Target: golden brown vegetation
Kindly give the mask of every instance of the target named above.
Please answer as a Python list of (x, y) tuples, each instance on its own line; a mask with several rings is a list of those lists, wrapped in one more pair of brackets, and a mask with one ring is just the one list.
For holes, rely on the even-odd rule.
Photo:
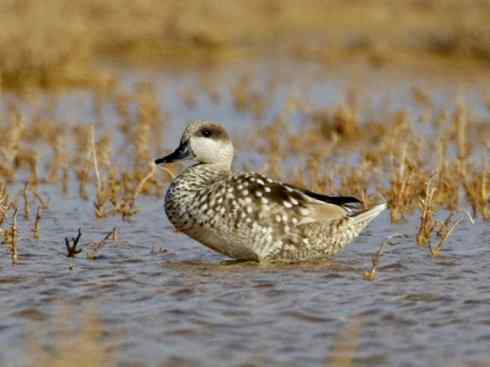
[[(306, 156), (304, 164), (289, 176), (297, 185), (310, 186), (325, 192), (351, 194), (361, 197), (368, 205), (376, 199), (367, 193), (374, 189), (382, 193), (390, 204), (392, 222), (399, 222), (414, 212), (420, 202), (425, 225), (430, 227), (433, 211), (442, 208), (452, 211), (460, 209), (463, 204), (460, 199), (460, 194), (465, 191), (468, 202), (472, 207), (475, 215), (486, 219), (489, 205), (488, 194), (488, 177), (490, 173), (485, 159), (486, 149), (483, 143), (490, 135), (489, 129), (478, 123), (464, 125), (464, 133), (480, 137), (473, 139), (472, 151), (468, 150), (463, 159), (460, 153), (453, 159), (447, 153), (448, 148), (454, 148), (461, 153), (463, 144), (461, 137), (462, 133), (452, 133), (460, 130), (457, 114), (453, 123), (439, 126), (435, 120), (433, 127), (441, 139), (434, 142), (431, 137), (424, 136), (414, 130), (413, 121), (409, 121), (405, 113), (401, 112), (381, 124), (369, 122), (360, 122), (353, 118), (345, 119), (344, 125), (355, 126), (359, 132), (357, 136), (340, 134), (338, 129), (333, 127), (330, 119), (318, 119), (316, 114), (312, 114), (311, 123), (301, 134), (288, 133), (288, 124), (283, 121), (278, 121), (264, 128), (257, 144), (262, 153), (266, 153), (269, 161), (265, 168), (275, 176), (284, 176), (283, 158), (293, 154)], [(342, 155), (360, 155), (360, 162), (352, 166), (335, 163), (335, 157)], [(424, 242), (422, 232), (419, 241)], [(253, 142), (247, 141), (248, 147)], [(329, 131), (328, 135), (321, 131)]]
[[(423, 136), (405, 111), (366, 121), (362, 116), (355, 89), (348, 92), (345, 103), (331, 108), (314, 108), (299, 98), (291, 99), (274, 121), (261, 127), (259, 133), (242, 143), (244, 147), (262, 152), (268, 163), (261, 170), (277, 178), (287, 177), (293, 183), (331, 194), (347, 194), (359, 197), (367, 207), (383, 198), (389, 202), (391, 220), (397, 224), (421, 206), (421, 220), (416, 240), (419, 245), (431, 247), (431, 235), (438, 232), (443, 240), (452, 232), (451, 217), (441, 223), (433, 218), (437, 210), (444, 209), (454, 212), (469, 204), (475, 217), (490, 220), (490, 170), (486, 159), (490, 132), (485, 122), (473, 121), (464, 104), (460, 102), (452, 115), (444, 114), (429, 121), (431, 136)], [(138, 213), (137, 200), (140, 195), (161, 196), (165, 187), (152, 161), (161, 146), (168, 118), (158, 102), (151, 81), (136, 86), (133, 93), (120, 93), (116, 84), (106, 84), (94, 89), (94, 104), (96, 119), (93, 124), (70, 124), (52, 117), (58, 103), (54, 96), (42, 107), (32, 100), (32, 117), (25, 116), (15, 99), (7, 102), (7, 113), (0, 123), (0, 154), (0, 227), (10, 213), (22, 212), (25, 221), (31, 220), (33, 204), (37, 200), (37, 211), (31, 228), (35, 237), (39, 238), (42, 213), (49, 206), (36, 189), (41, 184), (56, 184), (65, 195), (76, 185), (80, 199), (93, 201), (96, 219), (118, 215), (126, 221)], [(88, 0), (68, 8), (63, 0), (55, 0), (46, 5), (28, 0), (2, 3), (0, 15), (8, 32), (0, 36), (0, 71), (5, 82), (35, 79), (42, 84), (48, 83), (50, 70), (55, 67), (57, 75), (70, 79), (68, 70), (76, 70), (75, 64), (104, 52), (139, 53), (142, 39), (158, 49), (168, 47), (218, 49), (233, 47), (246, 37), (259, 40), (263, 30), (276, 29), (287, 31), (305, 26), (315, 28), (315, 22), (332, 16), (323, 3), (311, 0), (312, 7), (299, 9), (289, 2), (264, 1), (236, 2), (222, 6), (211, 0), (200, 3), (139, 1), (121, 4)], [(424, 22), (439, 16), (445, 20), (437, 26), (443, 31), (455, 22), (454, 14), (471, 14), (472, 23), (464, 24), (486, 34), (483, 20), (487, 19), (489, 10), (483, 2), (465, 8), (455, 2), (431, 0), (424, 7), (411, 3), (375, 1), (345, 5), (333, 0), (328, 6), (337, 10), (332, 30), (362, 10), (366, 22), (362, 26), (355, 22), (351, 32), (368, 32), (364, 27), (377, 19), (373, 34), (382, 31), (393, 19), (379, 19), (375, 14), (384, 14), (387, 18), (402, 11), (420, 16), (410, 22), (402, 20), (402, 27), (423, 27)], [(230, 88), (233, 105), (238, 112), (249, 113), (260, 121), (273, 102), (281, 76), (273, 75), (263, 89), (254, 87), (256, 75), (247, 71)], [(412, 90), (414, 101), (430, 115), (435, 111), (429, 94), (419, 87)], [(110, 102), (117, 114), (118, 125), (108, 128), (102, 120), (101, 106)], [(214, 81), (204, 75), (200, 85), (214, 103), (222, 103)], [(217, 20), (235, 20), (249, 14), (246, 24), (221, 27), (216, 33)], [(190, 88), (179, 95), (189, 109), (195, 105), (196, 93)], [(294, 113), (301, 113), (304, 119), (301, 134), (297, 134), (291, 120)], [(7, 185), (24, 182), (24, 187), (10, 202)], [(4, 49), (22, 35), (26, 38), (8, 56)], [(356, 156), (357, 164), (349, 165), (337, 162), (335, 157)], [(300, 157), (293, 170), (284, 165), (284, 157)], [(1, 230), (10, 245), (15, 237), (11, 228)], [(37, 33), (23, 29), (28, 19), (39, 28)], [(47, 163), (46, 158), (35, 146), (47, 146), (51, 157)], [(74, 20), (64, 32), (58, 31), (68, 19)], [(124, 164), (116, 159), (124, 150)], [(114, 136), (122, 137), (123, 149)], [(32, 58), (31, 63), (22, 62), (23, 58)], [(62, 38), (52, 43), (55, 34)], [(24, 22), (13, 22), (21, 16)], [(448, 12), (439, 14), (442, 7)], [(137, 106), (133, 114), (130, 106)]]
[(389, 237), (389, 238), (382, 242), (375, 254), (372, 257), (372, 266), (370, 270), (363, 273), (363, 279), (368, 281), (372, 281), (376, 279), (377, 271), (377, 270), (379, 266), (380, 260), (384, 253), (384, 248), (387, 243), (394, 237), (399, 235), (394, 235)]
[(116, 241), (118, 238), (118, 233), (117, 228), (113, 228), (112, 231), (108, 232), (104, 237), (102, 240), (96, 241), (93, 242), (88, 245), (87, 253), (87, 257), (92, 260), (96, 260), (98, 255), (98, 252), (106, 245), (109, 240), (112, 241)]
[[(156, 167), (153, 162), (155, 149), (161, 145), (162, 130), (165, 125), (165, 116), (160, 111), (149, 84), (142, 84), (134, 96), (125, 96), (126, 103), (139, 103), (139, 113), (135, 118), (125, 112), (127, 106), (122, 103), (119, 95), (115, 98), (121, 118), (120, 132), (127, 140), (125, 147), (130, 149), (126, 157), (131, 164), (122, 167), (113, 160), (114, 143), (110, 138), (111, 134), (101, 136), (97, 142), (94, 126), (77, 124), (70, 129), (65, 121), (59, 121), (46, 114), (46, 110), (52, 111), (55, 107), (56, 99), (51, 99), (52, 103), (44, 106), (33, 103), (34, 115), (27, 120), (19, 110), (20, 101), (9, 103), (8, 112), (0, 122), (0, 132), (4, 138), (0, 141), (0, 232), (15, 264), (18, 258), (17, 213), (22, 213), (24, 223), (31, 222), (30, 229), (35, 239), (40, 239), (43, 211), (49, 207), (49, 202), (37, 191), (40, 185), (59, 185), (61, 192), (65, 194), (73, 190), (73, 186), (78, 186), (78, 194), (81, 200), (89, 200), (94, 192), (95, 217), (100, 218), (119, 214), (124, 219), (128, 219), (137, 213), (136, 200), (140, 194), (159, 196), (163, 195), (164, 183), (155, 179)], [(67, 242), (68, 256), (74, 256), (80, 251), (76, 247), (79, 237)], [(17, 185), (24, 181), (23, 188), (10, 198), (9, 187)], [(50, 150), (52, 159), (46, 160)]]
[[(439, 256), (441, 253), (442, 247), (456, 227), (462, 220), (462, 218), (455, 220), (453, 219), (455, 212), (450, 213), (444, 221), (441, 221), (434, 219), (435, 206), (433, 201), (436, 188), (432, 186), (432, 180), (430, 179), (426, 185), (425, 197), (419, 199), (421, 210), (420, 224), (416, 238), (417, 244), (423, 247), (428, 247), (432, 256)], [(432, 243), (432, 238), (434, 232), (439, 239), (438, 243), (434, 246)], [(474, 223), (472, 217), (466, 212), (471, 223)]]
[[(487, 143), (490, 139), (490, 131), (487, 123), (475, 121), (469, 118), (464, 104), (458, 104), (453, 115), (430, 119), (431, 134), (421, 133), (405, 112), (401, 111), (384, 121), (361, 121), (354, 105), (348, 100), (345, 104), (331, 110), (308, 110), (306, 127), (297, 135), (286, 117), (281, 117), (264, 128), (259, 134), (261, 138), (245, 142), (247, 147), (256, 146), (269, 160), (263, 170), (276, 177), (284, 177), (298, 185), (333, 194), (339, 193), (353, 195), (361, 198), (366, 206), (380, 200), (380, 196), (385, 197), (389, 204), (392, 223), (397, 223), (412, 215), (419, 207), (421, 211), (420, 225), (416, 238), (419, 245), (428, 247), (433, 256), (439, 255), (444, 244), (462, 219), (453, 219), (456, 212), (465, 212), (465, 207), (470, 206), (474, 216), (487, 220), (490, 208), (488, 153)], [(284, 166), (284, 157), (294, 156), (304, 156), (304, 163), (295, 166), (294, 171), (288, 171)], [(415, 100), (430, 110), (432, 106), (428, 94), (418, 89)], [(359, 163), (352, 165), (336, 164), (336, 156), (359, 156)], [(441, 221), (435, 219), (434, 214), (441, 209), (449, 211), (446, 219)], [(439, 237), (437, 244), (432, 244), (432, 235)]]
[[(305, 101), (295, 100), (270, 123), (260, 125), (251, 137), (237, 142), (238, 148), (261, 152), (267, 163), (261, 170), (269, 175), (329, 194), (345, 194), (359, 197), (367, 208), (380, 200), (388, 200), (392, 222), (397, 223), (421, 209), (420, 225), (416, 238), (418, 245), (428, 246), (432, 254), (438, 253), (458, 222), (451, 215), (443, 222), (435, 220), (435, 214), (440, 208), (454, 213), (470, 205), (474, 217), (490, 219), (490, 171), (487, 160), (490, 131), (485, 123), (473, 120), (463, 104), (459, 104), (452, 115), (430, 120), (431, 133), (424, 135), (403, 111), (374, 120), (361, 119), (355, 89), (349, 93), (345, 103), (330, 109), (310, 107)], [(173, 174), (168, 168), (162, 180), (152, 161), (159, 153), (168, 117), (157, 101), (151, 83), (146, 82), (135, 86), (134, 93), (122, 94), (115, 88), (97, 93), (95, 105), (112, 102), (119, 124), (108, 126), (101, 120), (93, 124), (69, 124), (44, 113), (56, 109), (57, 99), (52, 99), (47, 106), (32, 105), (33, 114), (30, 118), (21, 113), (18, 105), (13, 99), (0, 125), (0, 129), (8, 138), (0, 142), (2, 157), (0, 171), (0, 225), (7, 245), (16, 259), (15, 231), (2, 225), (10, 214), (10, 223), (15, 223), (13, 213), (22, 213), (25, 221), (29, 221), (35, 237), (39, 238), (42, 213), (50, 204), (37, 192), (40, 185), (57, 185), (62, 193), (73, 192), (76, 186), (80, 199), (94, 202), (94, 216), (98, 219), (116, 215), (127, 221), (138, 213), (137, 200), (141, 195), (161, 198), (166, 185)], [(261, 98), (252, 98), (255, 92), (251, 82), (244, 82), (243, 77), (233, 89), (236, 108), (254, 115), (264, 107), (271, 105), (277, 81), (269, 83), (261, 93)], [(428, 94), (420, 90), (413, 94), (416, 101), (428, 109), (432, 108)], [(294, 113), (302, 113), (304, 121), (299, 135), (290, 119)], [(10, 200), (7, 187), (23, 181), (23, 188)], [(339, 157), (355, 157), (356, 164), (337, 161)], [(441, 239), (437, 245), (430, 244), (433, 233)], [(286, 157), (294, 157), (298, 160), (291, 168)], [(130, 105), (137, 107), (137, 113), (130, 113)], [(46, 151), (50, 153), (51, 159), (46, 159)], [(190, 97), (182, 94), (183, 101)]]
[(7, 229), (3, 229), (4, 237), (3, 242), (9, 250), (11, 257), (12, 264), (14, 265), (18, 262), (17, 239), (17, 208), (15, 208), (12, 215), (12, 221), (11, 226)]
[[(2, 27), (0, 38), (0, 85), (11, 87), (36, 85), (55, 86), (61, 83), (83, 83), (110, 84), (113, 77), (96, 66), (98, 59), (117, 56), (136, 61), (176, 61), (180, 63), (224, 61), (260, 52), (272, 45), (288, 54), (329, 63), (359, 57), (376, 65), (425, 59), (428, 54), (441, 59), (447, 58), (488, 63), (490, 59), (490, 3), (486, 1), (463, 2), (456, 0), (398, 1), (376, 0), (371, 1), (307, 0), (300, 3), (293, 0), (243, 0), (224, 2), (217, 0), (192, 1), (188, 0), (159, 1), (155, 0), (86, 0), (75, 2), (64, 0), (52, 0), (45, 2), (34, 0), (15, 1), (9, 0), (0, 2), (0, 23)], [(254, 94), (246, 98), (257, 98)]]

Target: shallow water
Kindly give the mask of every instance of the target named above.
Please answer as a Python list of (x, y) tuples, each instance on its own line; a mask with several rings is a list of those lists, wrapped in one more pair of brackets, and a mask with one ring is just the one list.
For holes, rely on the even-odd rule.
[[(40, 191), (50, 198), (50, 206), (43, 218), (40, 240), (35, 240), (20, 215), (19, 263), (13, 266), (5, 246), (0, 246), (0, 366), (36, 365), (29, 351), (31, 343), (37, 344), (49, 351), (55, 346), (61, 323), (76, 329), (80, 327), (80, 316), (92, 311), (101, 324), (103, 332), (98, 344), (122, 366), (159, 365), (172, 366), (314, 366), (335, 365), (335, 355), (344, 352), (354, 365), (367, 366), (394, 365), (404, 366), (481, 365), (490, 363), (490, 227), (479, 219), (473, 225), (464, 220), (446, 243), (441, 257), (434, 258), (414, 243), (418, 220), (415, 215), (402, 224), (392, 225), (386, 211), (347, 249), (330, 261), (297, 265), (262, 265), (232, 262), (173, 231), (163, 212), (163, 202), (144, 197), (137, 200), (140, 213), (128, 222), (115, 218), (95, 220), (92, 202), (80, 201), (75, 188), (64, 198), (58, 187), (42, 186)], [(288, 97), (304, 98), (313, 104), (331, 106), (341, 103), (351, 88), (362, 88), (360, 104), (371, 106), (364, 114), (387, 114), (403, 106), (415, 120), (424, 114), (411, 97), (411, 87), (421, 86), (429, 90), (437, 109), (452, 110), (459, 95), (463, 97), (475, 117), (489, 121), (490, 115), (481, 97), (490, 87), (488, 81), (429, 75), (398, 74), (394, 71), (345, 69), (337, 72), (307, 64), (279, 66), (271, 62), (257, 65), (237, 65), (228, 69), (208, 71), (144, 70), (120, 69), (121, 88), (130, 90), (137, 81), (151, 81), (156, 89), (159, 103), (170, 116), (163, 149), (175, 146), (183, 122), (197, 117), (224, 122), (235, 138), (253, 132), (254, 124), (264, 124), (284, 108)], [(273, 72), (280, 74), (277, 97), (261, 118), (233, 109), (228, 88), (242, 70), (253, 70), (259, 92)], [(62, 93), (56, 117), (67, 122), (91, 122), (95, 119), (91, 91), (81, 90)], [(87, 259), (84, 252), (74, 259), (65, 258), (64, 237), (74, 236), (80, 226), (83, 232), (82, 248), (91, 241), (100, 239), (115, 226), (120, 230), (120, 239), (105, 245), (96, 261)], [(372, 256), (385, 238), (394, 233), (403, 234), (385, 249), (376, 280), (372, 282), (363, 281), (362, 273), (370, 269)], [(222, 101), (215, 105), (200, 89), (201, 79), (211, 73)], [(261, 156), (240, 145), (237, 166), (247, 163), (254, 168), (262, 167)], [(196, 103), (189, 109), (178, 95), (183, 90), (194, 90)], [(110, 106), (104, 106), (103, 119), (106, 126), (116, 123)], [(347, 352), (339, 346), (347, 341), (353, 344), (353, 352)], [(6, 100), (14, 96), (3, 95), (1, 103), (4, 110)], [(63, 315), (67, 306), (74, 318)], [(301, 133), (301, 121), (298, 117), (296, 126)]]

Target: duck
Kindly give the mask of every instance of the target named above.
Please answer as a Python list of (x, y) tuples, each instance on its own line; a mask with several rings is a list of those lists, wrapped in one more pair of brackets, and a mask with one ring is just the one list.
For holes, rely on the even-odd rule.
[(212, 250), (237, 260), (264, 262), (269, 261), (306, 261), (330, 258), (354, 240), (369, 223), (387, 208), (385, 202), (363, 210), (363, 203), (353, 196), (328, 196), (276, 180), (255, 172), (233, 172), (232, 167), (234, 148), (229, 135), (223, 126), (214, 122), (197, 120), (188, 123), (184, 130), (177, 148), (170, 154), (155, 160), (157, 165), (181, 161), (193, 162), (172, 180), (166, 192), (164, 206), (166, 215), (177, 231), (183, 233)]

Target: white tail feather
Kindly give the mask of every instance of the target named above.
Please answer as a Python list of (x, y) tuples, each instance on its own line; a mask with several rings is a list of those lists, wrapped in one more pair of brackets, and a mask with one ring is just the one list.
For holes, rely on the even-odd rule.
[(387, 204), (386, 203), (382, 203), (375, 206), (367, 210), (354, 215), (351, 217), (355, 224), (355, 225), (359, 225), (363, 227), (366, 225), (376, 217), (383, 211), (387, 208)]

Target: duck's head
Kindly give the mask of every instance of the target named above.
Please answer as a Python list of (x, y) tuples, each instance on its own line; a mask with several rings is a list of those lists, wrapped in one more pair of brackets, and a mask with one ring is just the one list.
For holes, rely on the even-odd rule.
[(225, 168), (230, 169), (233, 158), (233, 145), (226, 131), (221, 125), (206, 121), (193, 121), (187, 125), (182, 135), (179, 146), (174, 152), (164, 157), (155, 160), (155, 164), (169, 163), (181, 160), (193, 160), (199, 163), (214, 164), (221, 165)]

